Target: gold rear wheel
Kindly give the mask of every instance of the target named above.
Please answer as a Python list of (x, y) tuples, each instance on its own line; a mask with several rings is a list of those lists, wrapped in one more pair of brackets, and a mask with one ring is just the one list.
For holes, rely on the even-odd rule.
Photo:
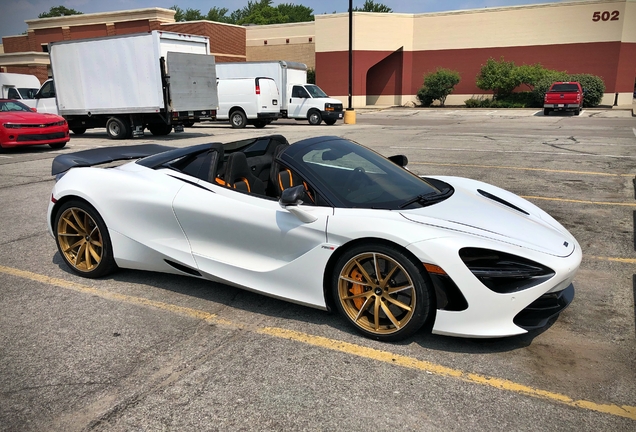
[(86, 203), (79, 201), (71, 201), (64, 204), (58, 211), (55, 223), (55, 235), (59, 251), (67, 265), (75, 272), (86, 277), (100, 277), (112, 271), (116, 268), (110, 244), (110, 238), (103, 222), (97, 212)]

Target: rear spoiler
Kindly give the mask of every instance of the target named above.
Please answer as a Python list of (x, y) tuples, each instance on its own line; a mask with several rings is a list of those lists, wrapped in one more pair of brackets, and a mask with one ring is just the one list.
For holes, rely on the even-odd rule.
[(176, 149), (173, 147), (154, 144), (143, 144), (139, 145), (110, 147), (91, 149), (72, 153), (64, 154), (55, 157), (52, 163), (52, 175), (56, 175), (76, 167), (88, 167), (108, 163), (115, 161), (123, 160), (137, 159)]

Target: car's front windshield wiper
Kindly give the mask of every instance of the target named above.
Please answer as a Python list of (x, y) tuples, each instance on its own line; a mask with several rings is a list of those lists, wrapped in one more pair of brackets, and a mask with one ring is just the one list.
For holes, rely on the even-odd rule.
[(431, 205), (444, 200), (452, 194), (453, 189), (448, 189), (441, 192), (432, 192), (425, 194), (421, 194), (413, 198), (408, 200), (404, 203), (399, 206), (400, 209), (404, 208), (408, 206), (417, 202), (423, 206)]

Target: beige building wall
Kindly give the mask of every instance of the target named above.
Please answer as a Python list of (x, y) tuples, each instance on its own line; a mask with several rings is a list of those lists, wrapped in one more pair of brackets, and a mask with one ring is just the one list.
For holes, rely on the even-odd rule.
[(303, 23), (298, 23), (267, 25), (259, 26), (246, 26), (246, 51), (247, 61), (281, 60), (298, 62), (306, 64), (308, 68), (315, 68), (315, 27), (314, 22), (307, 22)]

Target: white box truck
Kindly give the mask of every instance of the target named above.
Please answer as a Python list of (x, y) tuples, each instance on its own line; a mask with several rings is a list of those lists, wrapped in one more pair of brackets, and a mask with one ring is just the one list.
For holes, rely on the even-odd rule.
[(242, 128), (249, 124), (253, 125), (257, 128), (262, 128), (280, 117), (280, 95), (274, 79), (269, 77), (255, 77), (251, 78), (241, 78), (219, 79), (217, 88), (218, 92), (219, 106), (217, 113), (217, 121), (229, 121), (232, 128)]
[(40, 87), (40, 82), (38, 78), (33, 75), (13, 73), (8, 73), (0, 73), (0, 98), (5, 99), (14, 99), (22, 102), (34, 108), (34, 97)]
[(339, 100), (330, 98), (318, 86), (307, 83), (307, 66), (302, 63), (283, 61), (256, 61), (254, 62), (243, 62), (221, 63), (217, 64), (217, 75), (220, 79), (237, 78), (246, 78), (260, 76), (273, 78), (278, 86), (281, 98), (280, 110), (282, 118), (289, 118), (299, 120), (308, 120), (311, 125), (319, 125), (322, 121), (331, 126), (338, 120), (343, 118), (343, 103)]
[(46, 90), (46, 82), (36, 98), (55, 97), (58, 114), (67, 120), (72, 131), (77, 134), (84, 133), (87, 128), (105, 127), (110, 138), (121, 139), (142, 135), (145, 127), (154, 135), (167, 135), (174, 128), (177, 132), (197, 121), (214, 119), (218, 103), (214, 57), (209, 54), (209, 41), (207, 37), (159, 31), (91, 39), (55, 42), (48, 44), (53, 80)]

